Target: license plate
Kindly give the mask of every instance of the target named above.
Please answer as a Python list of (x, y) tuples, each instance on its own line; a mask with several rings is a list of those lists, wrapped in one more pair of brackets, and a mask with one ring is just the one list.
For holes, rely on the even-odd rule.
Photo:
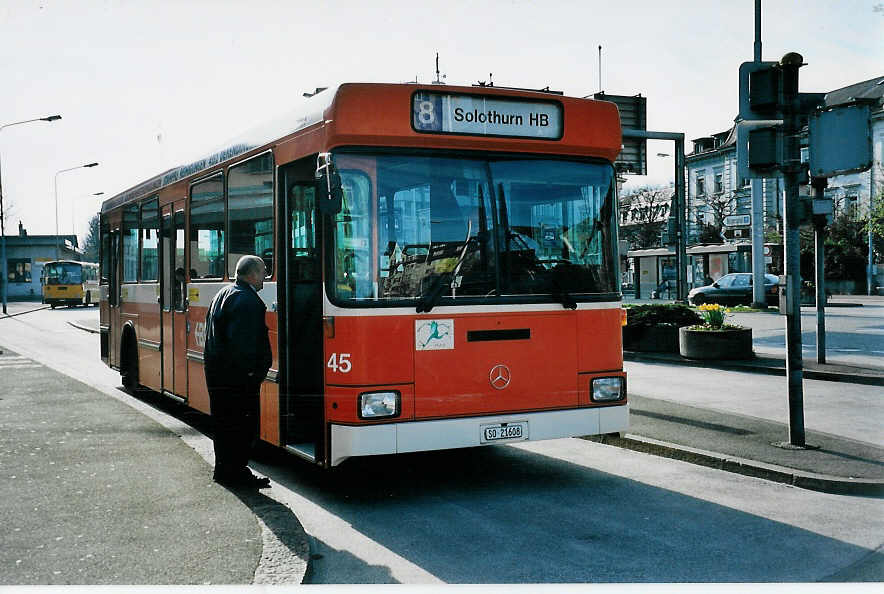
[(528, 438), (528, 422), (512, 422), (499, 424), (483, 425), (480, 428), (481, 432), (480, 437), (480, 441), (484, 443), (488, 442), (504, 440), (524, 440)]

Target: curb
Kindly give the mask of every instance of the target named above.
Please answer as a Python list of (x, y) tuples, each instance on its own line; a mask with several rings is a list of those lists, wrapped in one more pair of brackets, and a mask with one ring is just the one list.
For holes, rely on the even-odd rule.
[[(750, 363), (729, 363), (720, 361), (716, 362), (702, 360), (648, 356), (636, 351), (624, 351), (624, 361), (631, 361), (658, 363), (737, 371), (766, 374), (786, 377), (785, 367), (761, 365), (757, 365)], [(804, 367), (802, 371), (804, 378), (818, 380), (880, 386), (884, 386), (884, 376), (852, 374), (840, 372), (811, 369)]]
[(623, 437), (608, 435), (586, 436), (581, 438), (586, 440), (640, 452), (683, 461), (720, 470), (786, 484), (804, 489), (835, 494), (878, 496), (884, 495), (884, 480), (839, 477), (802, 471), (780, 466), (726, 455), (656, 440), (636, 435), (628, 434)]
[(99, 333), (99, 330), (91, 328), (87, 326), (80, 324), (76, 322), (70, 322), (66, 322), (73, 327), (90, 333), (95, 334)]

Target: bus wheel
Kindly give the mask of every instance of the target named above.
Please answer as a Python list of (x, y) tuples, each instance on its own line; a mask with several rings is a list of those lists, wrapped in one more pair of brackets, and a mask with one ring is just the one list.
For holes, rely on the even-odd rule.
[(55, 309), (57, 304), (55, 303), (51, 303), (50, 306), (51, 309)]
[(139, 383), (138, 360), (137, 349), (134, 343), (131, 333), (125, 343), (121, 359), (121, 366), (120, 371), (122, 384), (127, 391), (134, 394), (138, 387)]

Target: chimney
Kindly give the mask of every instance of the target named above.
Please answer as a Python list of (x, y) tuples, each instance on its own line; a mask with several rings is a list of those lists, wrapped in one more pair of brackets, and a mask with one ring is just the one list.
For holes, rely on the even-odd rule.
[(18, 224), (19, 230), (19, 236), (24, 237), (28, 236), (27, 235), (27, 231), (25, 230), (21, 221), (19, 221), (19, 226)]

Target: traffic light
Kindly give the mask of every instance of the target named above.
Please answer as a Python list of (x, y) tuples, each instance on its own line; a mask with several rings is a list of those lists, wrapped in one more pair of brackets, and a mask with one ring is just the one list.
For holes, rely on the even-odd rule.
[(776, 117), (780, 94), (781, 71), (777, 62), (743, 62), (739, 69), (739, 119), (743, 121), (770, 120), (779, 119)]
[(801, 113), (809, 112), (820, 104), (823, 95), (815, 93), (798, 94), (798, 69), (803, 64), (800, 54), (789, 53), (779, 62), (746, 62), (741, 64), (739, 72), (740, 111), (737, 126), (737, 150), (738, 172), (741, 179), (771, 177), (788, 161), (785, 154), (787, 150), (783, 132), (783, 119), (786, 114), (797, 111)]
[(781, 161), (782, 147), (782, 126), (770, 126), (751, 130), (748, 135), (748, 168), (757, 173), (763, 173), (775, 170)]

